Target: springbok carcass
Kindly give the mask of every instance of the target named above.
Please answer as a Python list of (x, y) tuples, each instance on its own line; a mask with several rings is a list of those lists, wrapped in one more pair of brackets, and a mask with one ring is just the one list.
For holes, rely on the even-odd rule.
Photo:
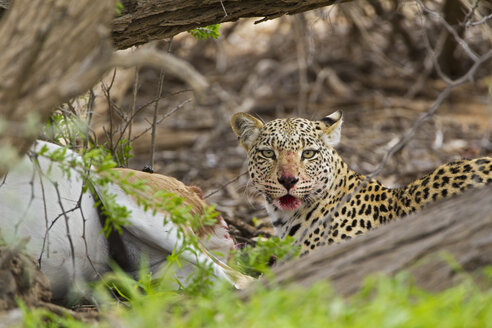
[[(101, 232), (104, 222), (103, 210), (96, 203), (103, 198), (99, 196), (99, 187), (95, 184), (93, 192), (84, 192), (86, 180), (81, 172), (51, 161), (48, 157), (35, 155), (42, 149), (48, 153), (57, 151), (61, 147), (38, 140), (26, 157), (5, 176), (0, 179), (0, 234), (7, 243), (14, 243), (27, 238), (27, 252), (37, 260), (41, 270), (49, 279), (54, 300), (65, 298), (70, 291), (81, 286), (80, 282), (94, 281), (110, 270), (112, 260), (129, 273), (137, 273), (144, 259), (154, 274), (165, 263), (168, 255), (179, 250), (183, 245), (183, 236), (194, 234), (199, 237), (199, 242), (181, 253), (182, 266), (176, 273), (176, 278), (183, 284), (196, 264), (201, 263), (212, 266), (215, 276), (226, 279), (239, 288), (249, 282), (249, 278), (230, 268), (224, 262), (235, 245), (229, 234), (226, 222), (219, 216), (213, 225), (200, 225), (194, 228), (175, 224), (163, 210), (152, 210), (140, 205), (135, 196), (126, 194), (120, 184), (108, 183), (106, 192), (115, 195), (115, 201), (131, 212), (120, 234), (113, 232), (108, 238)], [(140, 180), (145, 180), (148, 187), (143, 191), (150, 198), (155, 191), (162, 190), (181, 196), (194, 214), (200, 214), (206, 205), (196, 187), (189, 187), (174, 178), (127, 169), (115, 169), (131, 183)], [(66, 151), (64, 162), (81, 162), (79, 155), (71, 151)]]

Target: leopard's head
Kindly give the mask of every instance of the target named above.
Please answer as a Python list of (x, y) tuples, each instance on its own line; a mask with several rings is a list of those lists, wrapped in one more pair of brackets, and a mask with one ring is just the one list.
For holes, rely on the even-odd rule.
[(292, 211), (304, 206), (308, 206), (325, 195), (326, 191), (331, 189), (337, 172), (334, 147), (339, 143), (341, 133), (342, 117), (342, 112), (338, 111), (318, 121), (314, 121), (298, 118), (278, 119), (265, 123), (246, 113), (238, 113), (233, 116), (231, 122), (232, 127), (242, 146), (248, 152), (248, 169), (252, 185), (264, 195), (266, 201), (277, 209), (285, 211)]

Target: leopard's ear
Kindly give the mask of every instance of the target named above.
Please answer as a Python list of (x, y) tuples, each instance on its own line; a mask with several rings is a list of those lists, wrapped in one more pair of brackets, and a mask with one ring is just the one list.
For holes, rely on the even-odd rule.
[(256, 118), (248, 114), (244, 113), (236, 113), (231, 120), (231, 125), (234, 132), (238, 138), (242, 147), (247, 151), (249, 150), (253, 143), (257, 138), (259, 136), (260, 130), (263, 126), (262, 122)]
[(322, 133), (321, 136), (324, 142), (328, 145), (333, 147), (338, 145), (340, 141), (341, 137), (341, 128), (343, 120), (343, 114), (342, 110), (339, 110), (325, 117), (319, 121)]

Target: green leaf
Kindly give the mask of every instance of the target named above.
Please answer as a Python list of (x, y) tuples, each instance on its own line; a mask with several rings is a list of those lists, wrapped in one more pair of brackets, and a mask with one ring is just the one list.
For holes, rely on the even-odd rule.
[(124, 6), (120, 0), (118, 2), (117, 0), (116, 7), (116, 14), (117, 16), (121, 16), (122, 15), (122, 11), (125, 9)]
[(199, 40), (207, 40), (210, 38), (217, 39), (220, 35), (219, 29), (220, 25), (221, 24), (213, 24), (215, 25), (211, 25), (190, 30), (189, 33), (194, 37)]

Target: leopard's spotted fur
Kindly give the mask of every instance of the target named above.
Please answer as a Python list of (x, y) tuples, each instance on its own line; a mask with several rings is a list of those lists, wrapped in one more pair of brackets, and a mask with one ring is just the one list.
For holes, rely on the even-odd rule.
[(487, 157), (471, 160), (462, 160), (442, 165), (431, 173), (404, 187), (391, 189), (352, 171), (333, 148), (339, 142), (341, 129), (342, 117), (341, 112), (337, 112), (319, 121), (312, 121), (300, 118), (277, 119), (265, 124), (248, 114), (240, 113), (233, 116), (231, 124), (242, 145), (248, 152), (249, 163), (248, 168), (252, 185), (264, 195), (266, 207), (277, 235), (283, 238), (288, 235), (293, 236), (297, 244), (301, 245), (301, 254), (306, 254), (318, 247), (353, 237), (389, 221), (405, 216), (436, 200), (454, 195), (471, 187), (492, 183), (492, 159)]

